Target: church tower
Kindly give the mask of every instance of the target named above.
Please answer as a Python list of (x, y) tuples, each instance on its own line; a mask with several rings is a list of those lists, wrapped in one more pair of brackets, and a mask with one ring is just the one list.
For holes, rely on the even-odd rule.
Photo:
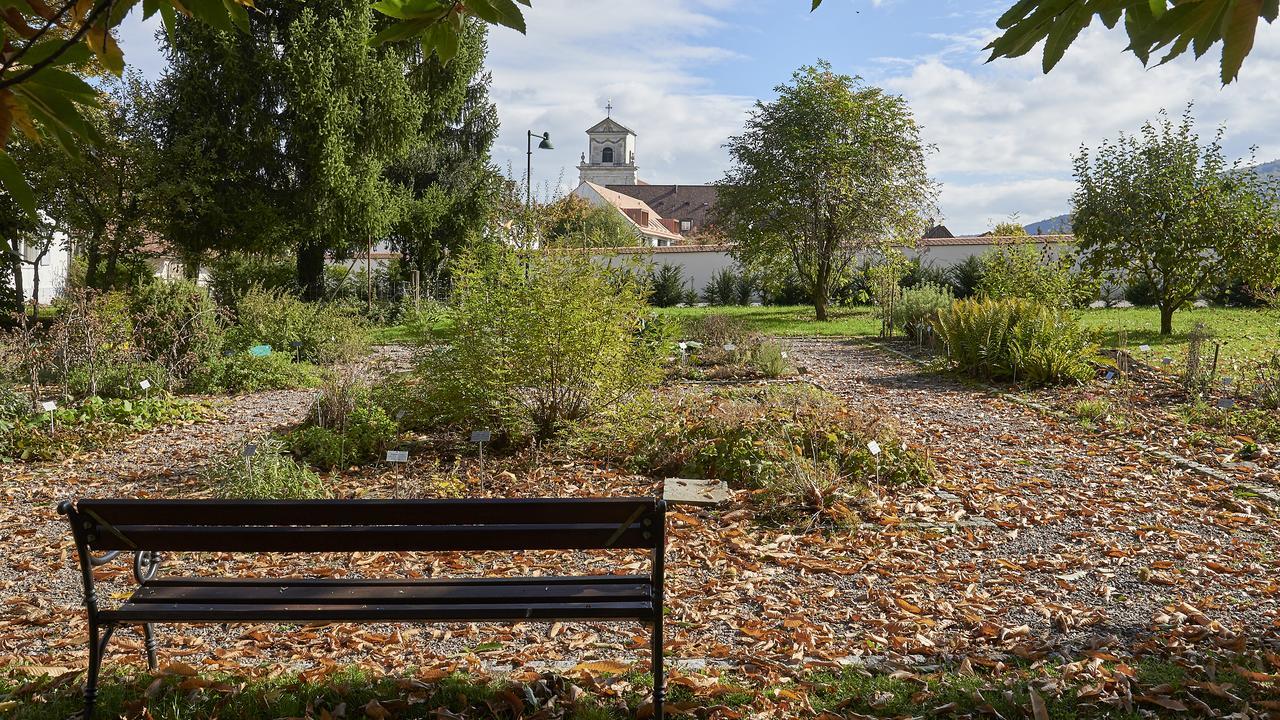
[(637, 167), (635, 163), (635, 148), (636, 134), (611, 118), (612, 105), (606, 108), (609, 116), (586, 131), (589, 139), (588, 151), (583, 154), (579, 167), (581, 182), (591, 182), (602, 186), (613, 185), (637, 185)]

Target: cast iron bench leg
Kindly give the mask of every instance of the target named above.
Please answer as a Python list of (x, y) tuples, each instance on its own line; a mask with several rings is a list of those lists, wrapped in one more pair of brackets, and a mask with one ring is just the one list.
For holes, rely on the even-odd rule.
[(157, 657), (153, 626), (151, 623), (146, 623), (143, 628), (148, 667), (152, 671), (157, 670)]
[(660, 610), (657, 619), (654, 623), (651, 650), (652, 655), (651, 666), (654, 687), (653, 692), (654, 720), (664, 720), (665, 684), (663, 649), (663, 624)]
[(85, 689), (85, 701), (84, 720), (92, 720), (95, 708), (98, 686), (98, 678), (106, 648), (115, 627), (114, 623), (108, 623), (100, 629), (96, 622), (91, 621), (89, 628), (90, 641), (89, 654), (89, 663)]

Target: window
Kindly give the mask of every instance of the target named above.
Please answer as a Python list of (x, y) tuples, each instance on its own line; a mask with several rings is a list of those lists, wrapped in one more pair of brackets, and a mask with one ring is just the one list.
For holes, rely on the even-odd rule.
[(692, 230), (692, 220), (680, 220), (680, 231), (685, 232)]
[(614, 152), (612, 148), (607, 147), (602, 150), (601, 159), (602, 163), (608, 163), (610, 164), (614, 162)]

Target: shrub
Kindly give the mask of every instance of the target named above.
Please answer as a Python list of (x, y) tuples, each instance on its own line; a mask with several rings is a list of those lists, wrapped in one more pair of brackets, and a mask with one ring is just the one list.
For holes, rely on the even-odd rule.
[(749, 273), (745, 271), (735, 276), (734, 293), (734, 302), (738, 305), (749, 305), (756, 291), (757, 283), (755, 278)]
[(730, 268), (721, 268), (714, 273), (703, 291), (703, 300), (711, 305), (725, 306), (734, 304), (737, 294), (738, 277)]
[(985, 275), (985, 264), (979, 256), (973, 255), (950, 267), (948, 271), (949, 282), (954, 289), (955, 298), (965, 299), (973, 296), (978, 293)]
[(135, 294), (130, 301), (134, 346), (144, 360), (160, 365), (164, 369), (166, 379), (177, 381), (186, 377), (196, 368), (221, 354), (223, 341), (221, 314), (206, 290), (187, 280), (153, 282)]
[(1159, 295), (1158, 290), (1153, 282), (1144, 276), (1134, 276), (1124, 288), (1124, 299), (1135, 306), (1144, 307), (1153, 307), (1159, 305)]
[(225, 456), (205, 473), (205, 477), (219, 497), (234, 499), (312, 499), (328, 497), (328, 491), (316, 473), (287, 454), (281, 441), (268, 435), (251, 441), (257, 448), (250, 458), (243, 457), (247, 443), (242, 444), (232, 453)]
[(788, 354), (783, 346), (775, 341), (767, 340), (759, 343), (751, 353), (751, 363), (767, 378), (776, 379), (788, 374), (792, 371), (792, 366), (788, 358)]
[(393, 444), (398, 434), (397, 425), (384, 408), (375, 403), (367, 387), (355, 381), (351, 375), (337, 374), (328, 380), (309, 417), (307, 425), (288, 434), (286, 438), (294, 454), (323, 469), (332, 469), (377, 460), (387, 448)]
[(1103, 419), (1110, 413), (1111, 409), (1109, 402), (1104, 399), (1084, 399), (1076, 402), (1074, 408), (1075, 415), (1082, 420), (1093, 422), (1097, 422)]
[(1253, 368), (1251, 382), (1254, 401), (1263, 407), (1272, 410), (1280, 409), (1280, 354), (1273, 354), (1270, 359), (1256, 363)]
[[(162, 392), (170, 386), (170, 377), (165, 368), (158, 364), (121, 359), (114, 361), (100, 369), (97, 376), (96, 395), (103, 398), (128, 399), (143, 397)], [(66, 391), (73, 396), (80, 397), (90, 395), (88, 372), (83, 368), (76, 368), (71, 371), (66, 380)], [(148, 381), (151, 387), (145, 390), (140, 386), (143, 380)]]
[(78, 404), (64, 404), (53, 412), (54, 428), (50, 430), (50, 414), (43, 412), (30, 414), (11, 420), (0, 419), (0, 458), (15, 458), (25, 460), (57, 460), (66, 458), (79, 450), (100, 446), (124, 434), (169, 424), (195, 421), (207, 413), (207, 407), (161, 393), (144, 399), (107, 399), (91, 397)]
[(567, 423), (597, 414), (657, 381), (660, 375), (659, 354), (665, 349), (660, 325), (652, 323), (643, 285), (632, 274), (595, 265), (587, 256), (566, 252), (523, 254), (508, 246), (488, 245), (472, 247), (454, 266), (453, 324), (448, 343), (425, 354), (420, 376), (434, 385), (432, 404), (442, 421), (484, 424), (517, 436), (531, 432), (542, 440), (553, 436)]
[(1085, 380), (1093, 373), (1088, 363), (1095, 349), (1088, 334), (1064, 311), (1017, 299), (975, 299), (955, 300), (951, 306), (939, 312), (933, 324), (947, 351), (949, 364), (971, 375), (991, 379), (1010, 378), (1038, 384)]
[(0, 421), (9, 421), (21, 419), (31, 412), (31, 404), (28, 399), (6, 387), (0, 387)]
[(912, 287), (905, 289), (893, 309), (893, 321), (895, 326), (900, 328), (910, 336), (915, 335), (918, 331), (927, 326), (940, 310), (950, 306), (954, 299), (949, 287), (931, 282), (925, 282)]
[(657, 307), (670, 307), (684, 302), (685, 290), (683, 274), (680, 267), (672, 264), (664, 264), (649, 273), (649, 284), (650, 288), (649, 303)]
[[(890, 484), (918, 483), (930, 480), (933, 470), (926, 456), (902, 443), (891, 423), (877, 414), (851, 410), (842, 400), (816, 388), (798, 385), (748, 390), (739, 389), (710, 393), (692, 393), (669, 400), (648, 396), (603, 422), (580, 427), (573, 437), (573, 448), (590, 456), (617, 460), (636, 472), (654, 475), (721, 479), (736, 489), (757, 490), (767, 518), (794, 518), (800, 514), (822, 514), (841, 522), (849, 516), (846, 504), (865, 484), (877, 480)], [(867, 445), (875, 439), (882, 453), (875, 457)]]
[(949, 269), (927, 262), (916, 259), (911, 261), (906, 275), (901, 282), (902, 288), (915, 288), (925, 285), (944, 286), (950, 284), (950, 274)]
[(207, 393), (236, 392), (255, 392), (263, 390), (279, 390), (317, 386), (321, 379), (319, 370), (309, 363), (294, 363), (288, 354), (275, 352), (263, 357), (257, 357), (244, 352), (216, 358), (195, 371), (190, 378), (190, 386), (193, 391)]
[(368, 330), (365, 324), (351, 312), (333, 304), (307, 303), (283, 291), (254, 287), (239, 297), (235, 307), (235, 325), (226, 332), (227, 346), (234, 350), (246, 350), (253, 346), (265, 344), (277, 351), (294, 355), (299, 359), (321, 364), (329, 364), (352, 359), (367, 350)]
[(997, 246), (982, 256), (983, 274), (978, 290), (992, 299), (1017, 298), (1031, 300), (1056, 308), (1072, 307), (1086, 304), (1098, 295), (1098, 283), (1074, 271), (1073, 257), (1065, 252), (1055, 259), (1048, 247), (1038, 248), (1030, 242)]
[(213, 262), (210, 269), (209, 286), (212, 297), (217, 304), (226, 308), (234, 307), (238, 298), (254, 288), (292, 293), (296, 292), (296, 266), (293, 261), (285, 258), (277, 259), (226, 253)]

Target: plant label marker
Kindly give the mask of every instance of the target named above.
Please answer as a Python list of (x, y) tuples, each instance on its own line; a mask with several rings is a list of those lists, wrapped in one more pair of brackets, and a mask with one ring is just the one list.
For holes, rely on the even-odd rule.
[(1235, 403), (1234, 399), (1227, 397), (1219, 400), (1217, 404), (1217, 408), (1224, 410), (1229, 410), (1233, 408)]
[(408, 451), (402, 450), (390, 450), (386, 452), (386, 462), (391, 463), (408, 463), (409, 454)]
[(1139, 350), (1143, 352), (1150, 352), (1151, 350), (1151, 346), (1149, 345), (1144, 344), (1139, 346)]
[(254, 456), (258, 448), (258, 445), (254, 443), (250, 443), (245, 445), (241, 453), (242, 457), (249, 458)]
[(731, 353), (736, 351), (737, 347), (734, 343), (726, 343), (723, 347), (724, 351)]
[(262, 358), (267, 357), (271, 354), (272, 350), (271, 345), (258, 345), (249, 349), (249, 354), (254, 357)]
[(1108, 370), (1108, 371), (1103, 379), (1109, 382), (1114, 380), (1116, 376), (1116, 372), (1113, 370)]
[(470, 434), (470, 442), (477, 444), (479, 449), (480, 470), (483, 475), (484, 470), (484, 456), (483, 449), (485, 443), (491, 441), (491, 431), (487, 429), (474, 431)]
[(1163, 359), (1162, 357), (1162, 364), (1167, 367), (1172, 365), (1172, 358), (1168, 357), (1164, 357)]
[(141, 389), (146, 390), (150, 389), (151, 385), (150, 380), (145, 379), (140, 381), (139, 385)]
[(867, 447), (869, 451), (873, 456), (875, 460), (876, 474), (876, 480), (878, 484), (880, 481), (880, 468), (879, 455), (881, 454), (882, 450), (879, 444), (876, 440), (872, 440), (867, 443)]
[(49, 413), (50, 419), (50, 429), (51, 435), (55, 430), (55, 417), (54, 412), (57, 408), (57, 402), (51, 400), (49, 401), (44, 401), (41, 405), (44, 411)]
[(1222, 385), (1226, 386), (1230, 386), (1233, 382), (1233, 378), (1228, 376), (1221, 378)]

